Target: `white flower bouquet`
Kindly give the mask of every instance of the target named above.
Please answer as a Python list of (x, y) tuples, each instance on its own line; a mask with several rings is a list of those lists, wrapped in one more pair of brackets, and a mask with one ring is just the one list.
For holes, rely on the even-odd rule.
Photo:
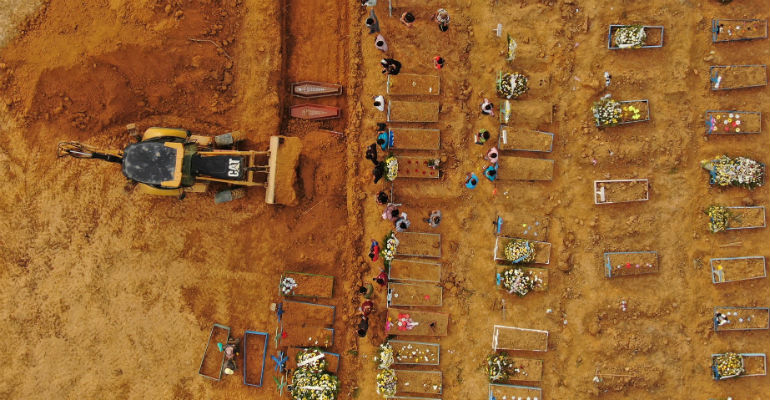
[(395, 180), (397, 176), (398, 172), (398, 159), (394, 156), (390, 156), (385, 159), (385, 176), (386, 180), (391, 181), (391, 182)]
[(641, 25), (633, 25), (629, 26), (620, 27), (615, 33), (614, 40), (616, 46), (622, 49), (641, 48), (646, 40), (647, 36), (643, 26)]
[(528, 90), (528, 78), (524, 75), (520, 73), (506, 73), (504, 74), (500, 73), (498, 77), (496, 87), (498, 96), (502, 98), (509, 99), (517, 98), (523, 94)]
[(397, 386), (397, 378), (394, 369), (387, 369), (383, 369), (379, 371), (376, 378), (377, 380), (377, 393), (385, 397), (391, 397), (396, 394)]
[(745, 187), (750, 189), (761, 186), (764, 182), (765, 169), (765, 165), (749, 158), (741, 157), (731, 158), (726, 155), (723, 155), (711, 160), (705, 160), (701, 162), (701, 166), (710, 172), (710, 183), (722, 186), (734, 186)]
[(336, 376), (328, 372), (314, 373), (307, 368), (301, 367), (294, 371), (290, 388), (290, 394), (293, 400), (335, 400), (340, 387), (339, 380)]
[(279, 286), (282, 294), (285, 295), (292, 295), (293, 291), (297, 288), (298, 285), (294, 279), (290, 277), (284, 277), (281, 281)]
[(393, 348), (390, 344), (386, 342), (379, 346), (379, 352), (375, 360), (378, 364), (378, 369), (389, 369), (394, 361), (394, 352)]
[(610, 94), (607, 94), (598, 101), (593, 103), (592, 110), (596, 125), (601, 127), (618, 125), (621, 121), (623, 111), (620, 102), (612, 99)]
[(395, 234), (392, 230), (385, 238), (385, 244), (384, 249), (381, 250), (381, 255), (387, 268), (389, 268), (390, 262), (394, 259), (399, 242), (395, 235)]
[(521, 268), (515, 267), (505, 270), (500, 276), (500, 284), (510, 293), (523, 297), (524, 296), (534, 289), (539, 280), (538, 278), (534, 277)]
[(507, 354), (500, 354), (494, 353), (487, 356), (483, 369), (487, 375), (489, 382), (498, 382), (507, 380), (514, 365), (510, 358)]
[(321, 349), (316, 347), (301, 350), (297, 355), (297, 364), (302, 368), (307, 368), (312, 373), (321, 373), (326, 370), (327, 362)]
[(535, 257), (535, 249), (533, 243), (524, 239), (513, 239), (508, 242), (504, 250), (505, 256), (508, 261), (512, 263), (528, 263), (534, 261)]

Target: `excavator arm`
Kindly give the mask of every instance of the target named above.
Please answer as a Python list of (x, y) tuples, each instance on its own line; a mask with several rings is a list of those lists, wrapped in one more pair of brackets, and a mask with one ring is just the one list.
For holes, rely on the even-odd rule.
[(77, 158), (87, 158), (98, 159), (119, 164), (122, 163), (123, 157), (123, 152), (119, 150), (100, 150), (92, 146), (76, 142), (60, 142), (57, 147), (57, 156), (60, 157), (69, 156)]

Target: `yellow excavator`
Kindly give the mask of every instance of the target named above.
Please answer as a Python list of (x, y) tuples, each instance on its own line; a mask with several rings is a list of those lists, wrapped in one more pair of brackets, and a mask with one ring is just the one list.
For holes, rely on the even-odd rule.
[[(76, 142), (61, 142), (58, 146), (58, 157), (67, 156), (96, 159), (121, 164), (123, 173), (129, 180), (137, 183), (137, 189), (143, 193), (155, 195), (184, 197), (187, 192), (206, 192), (210, 183), (220, 183), (235, 188), (259, 186), (266, 188), (265, 201), (270, 204), (292, 204), (296, 202), (294, 184), (299, 156), (302, 147), (298, 138), (281, 136), (271, 136), (268, 151), (240, 150), (235, 149), (236, 144), (244, 137), (238, 130), (213, 137), (194, 135), (186, 129), (150, 127), (141, 136), (137, 133), (135, 124), (126, 126), (130, 135), (138, 141), (121, 150), (100, 150), (92, 146)], [(244, 197), (243, 189), (218, 192), (214, 200), (218, 203)]]

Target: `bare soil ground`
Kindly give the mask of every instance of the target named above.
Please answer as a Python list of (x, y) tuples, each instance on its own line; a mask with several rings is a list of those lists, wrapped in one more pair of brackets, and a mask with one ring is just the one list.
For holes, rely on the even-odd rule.
[[(0, 8), (0, 120), (0, 259), (5, 260), (0, 272), (0, 357), (0, 397), (9, 399), (62, 398), (278, 398), (269, 356), (263, 388), (244, 387), (238, 375), (215, 382), (196, 375), (212, 323), (228, 325), (239, 338), (246, 329), (269, 332), (271, 355), (276, 319), (268, 305), (279, 299), (277, 286), (283, 270), (335, 275), (334, 297), (318, 302), (337, 306), (333, 352), (340, 353), (341, 398), (375, 399), (375, 349), (386, 337), (385, 291), (378, 287), (368, 337), (359, 340), (352, 329), (360, 299), (355, 288), (379, 273), (382, 264), (365, 261), (370, 237), (381, 241), (391, 228), (374, 196), (390, 185), (372, 184), (370, 163), (361, 156), (385, 116), (370, 105), (371, 96), (385, 93), (385, 78), (379, 71), (380, 52), (362, 23), (368, 11), (358, 1), (168, 0), (66, 0), (37, 3), (10, 0)], [(717, 398), (767, 400), (768, 376), (716, 382), (710, 378), (712, 352), (769, 353), (769, 331), (713, 333), (713, 306), (768, 306), (768, 279), (712, 285), (709, 258), (768, 254), (768, 229), (709, 234), (701, 211), (711, 204), (767, 205), (768, 189), (711, 188), (697, 162), (723, 153), (770, 162), (768, 134), (705, 138), (703, 117), (706, 110), (768, 110), (768, 87), (726, 91), (710, 91), (709, 65), (766, 64), (770, 54), (767, 40), (711, 44), (711, 18), (770, 18), (768, 2), (660, 0), (642, 2), (590, 0), (488, 1), (448, 0), (442, 3), (401, 1), (389, 18), (385, 0), (375, 7), (391, 56), (403, 63), (402, 73), (437, 74), (442, 78), (438, 97), (398, 96), (397, 101), (438, 101), (438, 122), (392, 125), (441, 129), (441, 150), (420, 154), (442, 160), (440, 179), (397, 179), (393, 189), (412, 221), (411, 231), (441, 233), (443, 306), (436, 310), (449, 315), (447, 336), (441, 338), (441, 366), (418, 368), (443, 371), (442, 396), (447, 399), (484, 398), (488, 388), (479, 366), (490, 349), (493, 323), (549, 330), (548, 352), (543, 353), (543, 396), (550, 399)], [(250, 190), (245, 199), (215, 206), (212, 192), (183, 199), (147, 198), (133, 191), (114, 164), (55, 158), (58, 141), (77, 140), (105, 148), (121, 148), (129, 142), (124, 125), (185, 127), (196, 133), (213, 135), (237, 129), (247, 133), (246, 148), (265, 149), (269, 136), (279, 133), (303, 139), (296, 207), (267, 206), (260, 189)], [(555, 133), (553, 151), (537, 157), (556, 160), (551, 182), (485, 181), (471, 192), (462, 185), (467, 171), (482, 176), (487, 148), (497, 142), (498, 120), (478, 112), (484, 96), (495, 102), (495, 80), (499, 70), (530, 74), (532, 91), (513, 103), (511, 126)], [(492, 279), (495, 231), (492, 221), (504, 214), (506, 230), (545, 218), (549, 229), (535, 239), (553, 243), (547, 292), (517, 298), (496, 289)], [(289, 96), (289, 84), (302, 79), (345, 84), (345, 95), (313, 102), (342, 108), (342, 119), (318, 123), (288, 119), (288, 107), (304, 102)], [(591, 116), (590, 105), (608, 91), (617, 99), (650, 99), (651, 122), (597, 130)], [(612, 207), (594, 206), (592, 180), (649, 177), (651, 201)], [(614, 23), (666, 26), (662, 49), (607, 51), (607, 27)], [(658, 251), (659, 274), (605, 280), (601, 256), (605, 251)], [(452, 16), (449, 32), (441, 33), (429, 19), (439, 6)], [(441, 209), (445, 219), (434, 231), (422, 220), (430, 209)], [(506, 31), (519, 43), (514, 63), (504, 60)], [(493, 134), (485, 146), (473, 144), (473, 134), (484, 127)], [(418, 19), (411, 29), (401, 24), (396, 16), (410, 10)], [(447, 62), (437, 73), (431, 60), (440, 54)], [(612, 85), (605, 90), (603, 71), (612, 73)], [(497, 23), (503, 24), (503, 38), (491, 33)]]

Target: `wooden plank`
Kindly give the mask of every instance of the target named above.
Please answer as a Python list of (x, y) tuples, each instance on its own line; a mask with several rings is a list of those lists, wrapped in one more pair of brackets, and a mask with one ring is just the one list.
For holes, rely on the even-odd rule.
[(767, 20), (753, 19), (712, 19), (712, 42), (717, 43), (763, 39), (768, 38), (768, 24)]
[(265, 362), (268, 349), (268, 334), (264, 332), (257, 332), (247, 330), (244, 335), (243, 342), (243, 381), (245, 385), (257, 387), (261, 387), (263, 383)]
[[(714, 307), (714, 331), (730, 331), (753, 330), (764, 330), (770, 328), (770, 308), (764, 307)], [(722, 314), (728, 321), (720, 326), (718, 322), (717, 314)]]
[(441, 234), (417, 232), (400, 232), (395, 234), (399, 242), (396, 251), (396, 255), (425, 257), (430, 258), (441, 258)]
[(415, 122), (434, 123), (439, 121), (439, 102), (425, 102), (403, 101), (390, 100), (388, 104), (387, 122)]
[(394, 354), (394, 365), (440, 365), (440, 343), (431, 343), (411, 341), (391, 340), (388, 343), (392, 346)]
[(427, 179), (438, 179), (440, 175), (438, 169), (435, 169), (428, 166), (428, 162), (435, 159), (435, 157), (400, 156), (397, 156), (398, 162), (398, 174), (396, 179), (410, 178)]
[(746, 280), (762, 278), (766, 277), (765, 256), (749, 256), (747, 257), (713, 258), (710, 261), (712, 273), (712, 282), (716, 284)]
[(412, 306), (439, 307), (443, 304), (442, 295), (443, 291), (441, 287), (430, 283), (406, 283), (388, 282), (388, 294), (387, 296), (388, 306), (399, 306), (403, 307)]
[(226, 344), (230, 336), (230, 328), (226, 326), (218, 324), (214, 324), (211, 330), (198, 372), (201, 376), (218, 381), (221, 380), (224, 363), (224, 352), (219, 352), (217, 343)]
[(502, 219), (502, 223), (498, 229), (497, 234), (502, 236), (522, 238), (530, 240), (534, 240), (547, 241), (550, 222), (548, 216), (538, 215), (534, 215), (531, 213), (515, 213), (507, 211), (502, 211), (497, 214)]
[(554, 167), (554, 160), (519, 157), (502, 155), (499, 158), (498, 180), (506, 181), (518, 180), (533, 181), (550, 181), (553, 179)]
[(438, 283), (441, 279), (441, 264), (429, 262), (411, 260), (395, 259), (390, 262), (389, 280), (404, 281), (429, 282)]
[[(448, 331), (449, 315), (445, 313), (393, 308), (388, 308), (386, 330), (386, 334), (393, 335), (418, 336), (431, 336), (436, 337), (443, 336), (447, 336)], [(400, 329), (398, 325), (399, 315), (408, 315), (413, 321), (419, 324), (410, 330)]]
[(280, 336), (280, 346), (285, 347), (312, 347), (329, 348), (333, 346), (334, 342), (334, 329), (314, 326), (309, 327), (289, 328), (284, 328), (285, 337)]
[(535, 352), (547, 351), (548, 345), (548, 331), (525, 328), (513, 327), (494, 325), (493, 330), (493, 350), (500, 350), (537, 351)]
[(766, 65), (720, 65), (718, 66), (710, 66), (711, 90), (725, 90), (765, 86), (767, 85), (767, 69)]
[(725, 111), (716, 110), (712, 111), (707, 111), (705, 115), (706, 135), (736, 135), (761, 133), (761, 112), (753, 111)]
[(527, 129), (523, 129), (502, 125), (500, 128), (500, 134), (498, 140), (498, 149), (502, 151), (520, 151), (543, 152), (552, 152), (554, 135), (553, 133)]
[(542, 389), (535, 387), (501, 384), (497, 384), (489, 383), (489, 399), (495, 398), (499, 400), (506, 399), (512, 400), (515, 399), (537, 399), (542, 400)]
[(659, 272), (659, 264), (657, 252), (651, 251), (636, 251), (634, 252), (610, 252), (604, 253), (604, 263), (605, 275), (608, 279), (617, 277), (650, 274)]
[(285, 271), (281, 277), (281, 281), (285, 278), (293, 278), (298, 286), (292, 290), (290, 294), (285, 294), (279, 287), (279, 291), (282, 296), (329, 298), (333, 297), (334, 276), (325, 275), (311, 274), (301, 272)]
[(438, 95), (440, 91), (440, 77), (433, 75), (426, 75), (402, 73), (398, 75), (388, 75), (387, 84), (387, 93), (393, 95)]
[(729, 221), (726, 230), (754, 229), (766, 227), (766, 223), (765, 206), (732, 206), (727, 208), (731, 211), (731, 217)]
[(323, 305), (305, 302), (287, 300), (282, 303), (283, 310), (282, 323), (287, 330), (299, 327), (332, 327), (335, 319), (335, 307), (330, 305)]
[(436, 129), (401, 128), (392, 128), (391, 130), (393, 134), (393, 145), (392, 149), (397, 150), (440, 150), (440, 130)]
[(600, 180), (594, 181), (594, 196), (595, 204), (610, 204), (645, 201), (649, 200), (649, 183), (647, 179), (619, 179), (615, 180)]
[(397, 381), (397, 393), (437, 394), (442, 394), (442, 371), (421, 371), (401, 370), (395, 369)]
[(511, 359), (513, 366), (518, 372), (511, 373), (508, 381), (529, 382), (538, 382), (542, 381), (544, 365), (544, 361), (541, 359), (536, 359), (516, 357), (511, 357)]

